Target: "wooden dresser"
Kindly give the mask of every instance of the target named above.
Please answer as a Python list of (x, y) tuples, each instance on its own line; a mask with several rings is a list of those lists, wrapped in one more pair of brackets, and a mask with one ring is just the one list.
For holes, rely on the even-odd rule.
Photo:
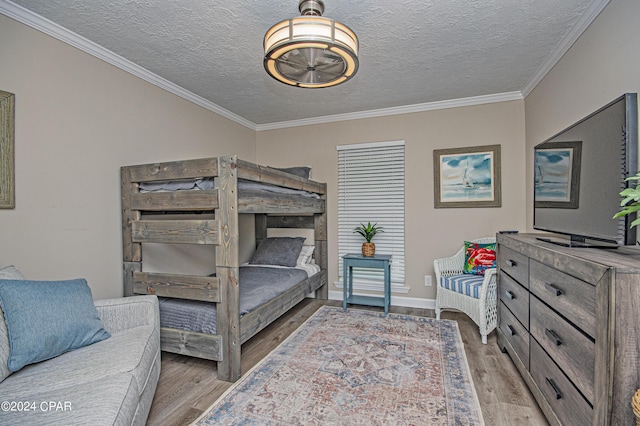
[(633, 394), (640, 385), (640, 250), (634, 247), (624, 247), (608, 250), (602, 249), (568, 248), (537, 240), (542, 234), (498, 234), (498, 345), (510, 355), (551, 425), (634, 425), (635, 419), (630, 403)]

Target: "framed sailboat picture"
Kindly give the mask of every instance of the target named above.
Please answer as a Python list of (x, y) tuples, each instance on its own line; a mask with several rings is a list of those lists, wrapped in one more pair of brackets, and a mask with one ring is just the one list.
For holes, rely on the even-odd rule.
[(435, 184), (434, 199), (435, 208), (501, 207), (500, 145), (483, 146), (434, 150), (434, 180)]
[(580, 177), (582, 141), (563, 141), (543, 144), (535, 148), (534, 167), (535, 179), (534, 196), (536, 208), (554, 208), (577, 209), (579, 205)]

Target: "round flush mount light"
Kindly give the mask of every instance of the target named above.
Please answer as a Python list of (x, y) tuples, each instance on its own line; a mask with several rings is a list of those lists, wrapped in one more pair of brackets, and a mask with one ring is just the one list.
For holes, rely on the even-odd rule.
[(300, 0), (299, 9), (302, 16), (277, 23), (266, 32), (264, 39), (264, 67), (268, 74), (280, 82), (293, 86), (305, 88), (323, 88), (337, 85), (349, 80), (355, 75), (358, 69), (358, 39), (354, 32), (345, 25), (322, 16), (324, 9), (324, 2), (320, 0)]

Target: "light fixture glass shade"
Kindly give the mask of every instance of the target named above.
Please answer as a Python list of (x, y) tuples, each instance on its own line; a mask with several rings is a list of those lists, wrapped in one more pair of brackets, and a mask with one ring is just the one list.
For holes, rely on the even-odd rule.
[(286, 84), (306, 88), (318, 88), (334, 86), (348, 80), (354, 76), (358, 68), (358, 40), (354, 32), (345, 25), (321, 16), (302, 16), (277, 23), (266, 32), (264, 40), (264, 68), (274, 78)]

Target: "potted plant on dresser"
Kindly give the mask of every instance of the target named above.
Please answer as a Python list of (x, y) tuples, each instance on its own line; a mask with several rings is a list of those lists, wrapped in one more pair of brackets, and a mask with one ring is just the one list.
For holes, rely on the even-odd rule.
[[(640, 171), (634, 176), (627, 178), (626, 181), (636, 181), (635, 186), (627, 188), (620, 192), (620, 196), (623, 198), (620, 203), (622, 210), (614, 215), (613, 219), (620, 218), (631, 214), (640, 212)], [(629, 226), (631, 228), (640, 225), (640, 216), (636, 216), (635, 220), (632, 221)], [(636, 242), (640, 245), (640, 240)]]
[(372, 225), (369, 221), (366, 226), (362, 223), (354, 229), (354, 233), (358, 233), (367, 240), (362, 245), (362, 252), (363, 256), (367, 257), (371, 257), (375, 255), (375, 243), (372, 242), (373, 237), (379, 232), (383, 232), (382, 227), (377, 225), (377, 223)]

